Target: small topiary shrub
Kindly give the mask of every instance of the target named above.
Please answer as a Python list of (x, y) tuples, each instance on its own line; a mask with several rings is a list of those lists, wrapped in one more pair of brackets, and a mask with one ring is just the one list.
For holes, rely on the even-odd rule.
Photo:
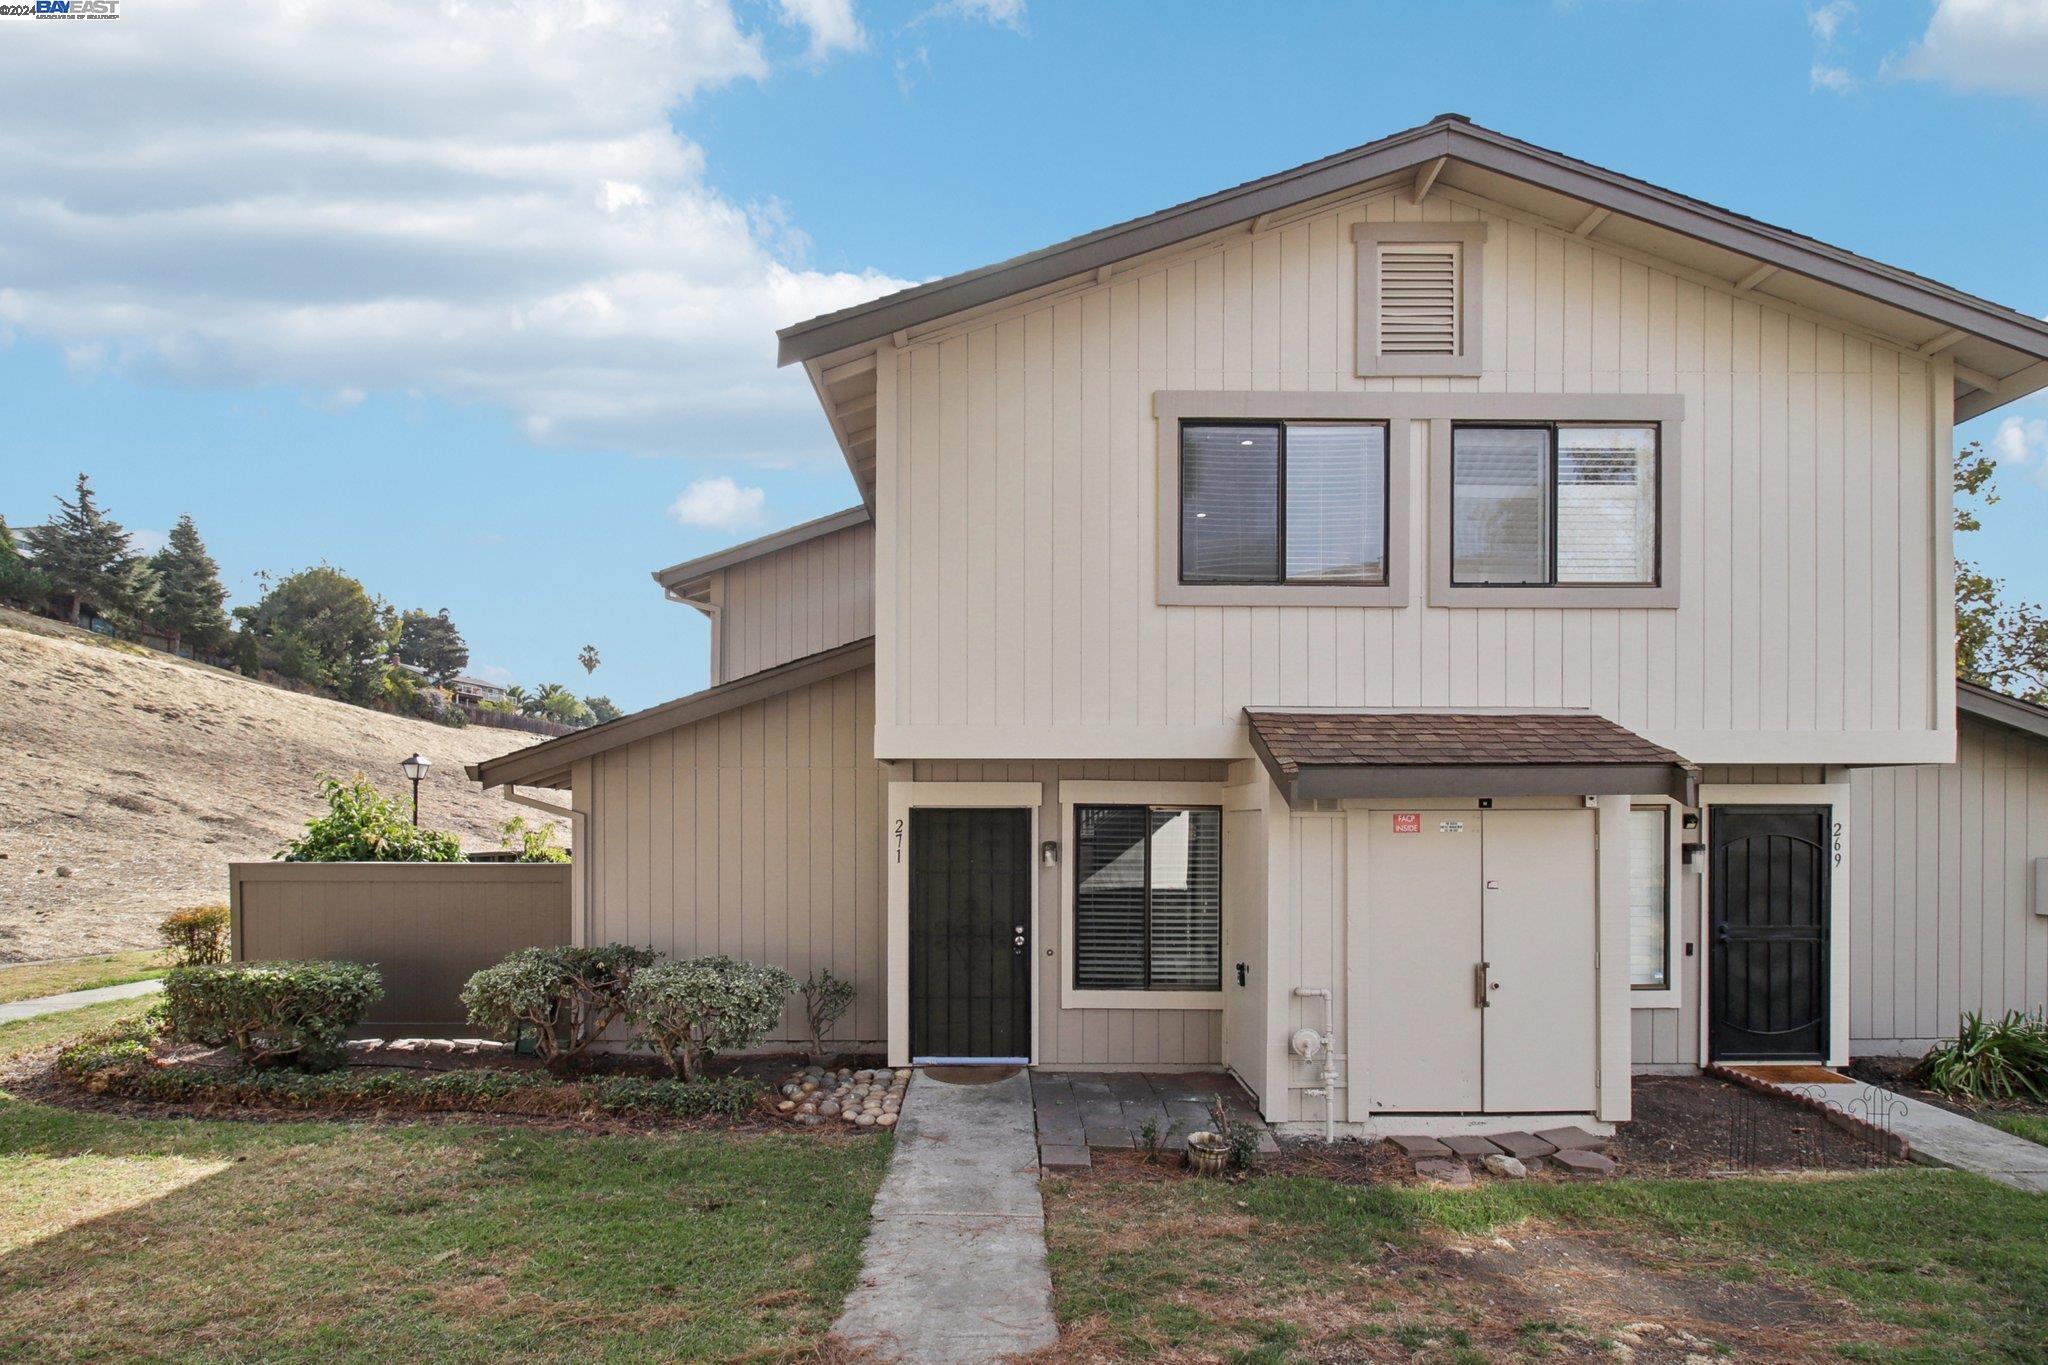
[(224, 963), (228, 958), (231, 915), (229, 907), (222, 905), (209, 905), (178, 910), (165, 917), (159, 924), (158, 932), (167, 949), (172, 953), (178, 966), (194, 966)]
[(2013, 1010), (1992, 1024), (1975, 1011), (1962, 1015), (1957, 1039), (1932, 1048), (1916, 1067), (1915, 1077), (1934, 1091), (1978, 1101), (2021, 1100), (2048, 1102), (2048, 1021), (2041, 1015)]
[(539, 947), (518, 950), (471, 977), (460, 996), (472, 1025), (513, 1042), (530, 1029), (539, 1056), (551, 1066), (560, 1066), (584, 1050), (626, 1012), (626, 991), (637, 973), (656, 961), (653, 950), (614, 943), (601, 948)]
[(856, 995), (856, 989), (853, 984), (838, 977), (828, 969), (820, 968), (809, 974), (802, 985), (809, 1040), (808, 1048), (809, 1060), (815, 1064), (822, 1064), (825, 1059), (825, 1036), (850, 1007)]
[(177, 967), (165, 976), (163, 998), (167, 1034), (174, 1042), (233, 1047), (248, 1066), (288, 1063), (311, 1072), (341, 1065), (345, 1038), (383, 991), (374, 968), (358, 963), (280, 961)]
[(785, 999), (797, 988), (793, 977), (779, 968), (748, 963), (726, 956), (703, 956), (660, 964), (637, 973), (626, 991), (627, 1017), (643, 1031), (642, 1043), (658, 1050), (673, 1074), (694, 1082), (701, 1076), (703, 1066), (716, 1051), (745, 1048), (760, 1042), (779, 1020)]

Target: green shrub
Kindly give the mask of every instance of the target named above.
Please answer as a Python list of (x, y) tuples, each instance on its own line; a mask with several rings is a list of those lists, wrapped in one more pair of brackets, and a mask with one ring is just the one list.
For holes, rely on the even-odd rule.
[(759, 1083), (745, 1076), (732, 1076), (693, 1080), (653, 1080), (641, 1077), (616, 1077), (599, 1080), (591, 1085), (597, 1108), (606, 1112), (625, 1114), (656, 1114), (682, 1118), (741, 1118), (757, 1109), (766, 1092)]
[(856, 989), (853, 984), (838, 977), (828, 969), (821, 968), (810, 973), (801, 986), (809, 1038), (809, 1061), (821, 1064), (825, 1058), (825, 1036), (850, 1007), (856, 995)]
[(523, 816), (513, 816), (500, 826), (501, 847), (519, 854), (517, 861), (525, 863), (566, 863), (571, 860), (569, 851), (558, 845), (558, 829), (554, 825), (541, 823), (529, 826)]
[(165, 976), (163, 998), (168, 1034), (175, 1042), (234, 1047), (246, 1065), (257, 1066), (287, 1062), (306, 1070), (330, 1069), (341, 1064), (346, 1036), (383, 992), (376, 970), (358, 963), (278, 961), (177, 967)]
[(749, 1047), (759, 1042), (779, 1020), (785, 999), (797, 987), (793, 977), (779, 968), (748, 963), (725, 956), (704, 956), (661, 964), (637, 973), (626, 991), (627, 1017), (644, 1032), (642, 1042), (658, 1050), (673, 1074), (695, 1081), (704, 1064), (716, 1051)]
[(626, 1012), (626, 993), (634, 976), (657, 958), (652, 950), (614, 943), (601, 948), (539, 947), (518, 950), (470, 977), (461, 995), (470, 1024), (512, 1042), (531, 1029), (538, 1054), (553, 1067), (582, 1052)]
[(366, 861), (411, 862), (457, 862), (463, 858), (455, 835), (415, 827), (406, 812), (376, 789), (359, 773), (347, 784), (327, 774), (321, 777), (321, 789), (328, 811), (307, 821), (305, 836), (288, 844), (276, 855), (281, 860), (299, 862)]
[(174, 956), (179, 967), (223, 963), (228, 958), (231, 915), (230, 908), (221, 904), (186, 908), (171, 913), (160, 922), (158, 930), (161, 939)]
[(1963, 1015), (1956, 1039), (1933, 1048), (1916, 1067), (1915, 1077), (1934, 1091), (1978, 1101), (2027, 1099), (2048, 1103), (2048, 1021), (2041, 1015), (2013, 1010), (1994, 1023), (1987, 1023), (1978, 1011)]

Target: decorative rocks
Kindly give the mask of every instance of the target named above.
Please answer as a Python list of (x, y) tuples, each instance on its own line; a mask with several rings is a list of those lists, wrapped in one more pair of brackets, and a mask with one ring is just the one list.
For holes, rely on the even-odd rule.
[(792, 1075), (777, 1089), (784, 1098), (777, 1110), (806, 1127), (834, 1119), (858, 1129), (893, 1128), (898, 1122), (910, 1078), (910, 1069), (866, 1068), (842, 1068), (835, 1070), (811, 1065)]
[(1430, 1182), (1458, 1188), (1470, 1187), (1475, 1181), (1469, 1168), (1459, 1161), (1439, 1159), (1423, 1159), (1414, 1163), (1417, 1174)]
[(1512, 1156), (1498, 1153), (1481, 1156), (1481, 1164), (1491, 1174), (1497, 1177), (1508, 1179), (1525, 1179), (1529, 1173), (1528, 1169), (1522, 1161)]

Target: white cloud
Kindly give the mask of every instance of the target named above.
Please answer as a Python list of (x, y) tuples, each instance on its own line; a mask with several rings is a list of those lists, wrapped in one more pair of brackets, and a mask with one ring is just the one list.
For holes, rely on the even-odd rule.
[(729, 476), (718, 475), (701, 478), (690, 484), (668, 509), (669, 515), (682, 524), (697, 527), (729, 530), (758, 524), (765, 501), (765, 491), (758, 487), (741, 487)]
[(1988, 452), (2003, 466), (2010, 466), (2023, 471), (2040, 486), (2048, 489), (2048, 419), (2011, 415), (2003, 419), (1987, 443)]
[(1856, 12), (1856, 5), (1849, 0), (1828, 0), (1830, 2), (1808, 12), (1809, 25), (1814, 36), (1823, 44), (1830, 44), (1834, 42), (1838, 34), (1853, 18)]
[(852, 0), (779, 0), (784, 23), (807, 31), (810, 37), (809, 59), (814, 62), (820, 61), (837, 51), (859, 51), (866, 47), (866, 37), (853, 11)]
[(2048, 4), (2040, 0), (1939, 0), (1924, 35), (1900, 57), (1886, 64), (1887, 74), (1936, 81), (1957, 89), (1992, 92), (2048, 100)]
[(168, 533), (160, 530), (148, 529), (129, 529), (130, 549), (138, 555), (152, 555), (168, 546)]
[(937, 17), (948, 17), (977, 21), (1010, 28), (1018, 32), (1024, 31), (1028, 0), (942, 0), (920, 16), (920, 20)]
[[(820, 272), (801, 265), (802, 235), (779, 208), (749, 213), (710, 183), (703, 152), (669, 122), (703, 91), (770, 74), (761, 38), (741, 27), (725, 0), (389, 0), (238, 6), (156, 0), (109, 25), (14, 25), (0, 49), (0, 81), (17, 107), (67, 111), (0, 145), (0, 333), (40, 338), (138, 379), (216, 386), (283, 384), (330, 396), (409, 391), (503, 407), (538, 442), (652, 453), (784, 458), (823, 453), (813, 400), (798, 374), (774, 369), (774, 328), (905, 285), (874, 272)], [(845, 41), (824, 5), (813, 4), (813, 43)]]
[(1856, 89), (1857, 81), (1845, 68), (1822, 62), (1815, 62), (1810, 69), (1810, 89), (1837, 94), (1848, 94)]
[(472, 662), (463, 671), (464, 675), (501, 687), (508, 687), (516, 681), (515, 676), (509, 669), (497, 665), (479, 664)]

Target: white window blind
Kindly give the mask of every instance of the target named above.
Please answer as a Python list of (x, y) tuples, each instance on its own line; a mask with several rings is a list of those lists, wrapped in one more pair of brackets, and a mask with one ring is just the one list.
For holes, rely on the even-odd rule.
[(1566, 427), (1557, 432), (1557, 581), (1561, 583), (1649, 583), (1656, 579), (1657, 443), (1655, 430), (1647, 427)]
[(1188, 582), (1276, 581), (1280, 574), (1280, 428), (1190, 425), (1182, 429), (1181, 492), (1182, 578)]
[(1075, 853), (1075, 985), (1078, 989), (1129, 990), (1156, 989), (1211, 990), (1220, 989), (1221, 855), (1221, 812), (1212, 808), (1183, 809), (1136, 806), (1088, 806), (1076, 808)]
[(1384, 355), (1457, 355), (1459, 351), (1459, 246), (1446, 243), (1384, 244), (1379, 247), (1379, 352)]
[(1377, 424), (1289, 425), (1286, 429), (1285, 471), (1286, 493), (1286, 576), (1291, 580), (1385, 581), (1386, 569), (1386, 427)]
[(1541, 584), (1548, 580), (1550, 547), (1549, 474), (1549, 431), (1545, 428), (1459, 427), (1453, 438), (1453, 575), (1456, 582), (1479, 584)]
[(1669, 809), (1664, 807), (1637, 807), (1630, 811), (1630, 986), (1647, 989), (1661, 989), (1669, 986)]

